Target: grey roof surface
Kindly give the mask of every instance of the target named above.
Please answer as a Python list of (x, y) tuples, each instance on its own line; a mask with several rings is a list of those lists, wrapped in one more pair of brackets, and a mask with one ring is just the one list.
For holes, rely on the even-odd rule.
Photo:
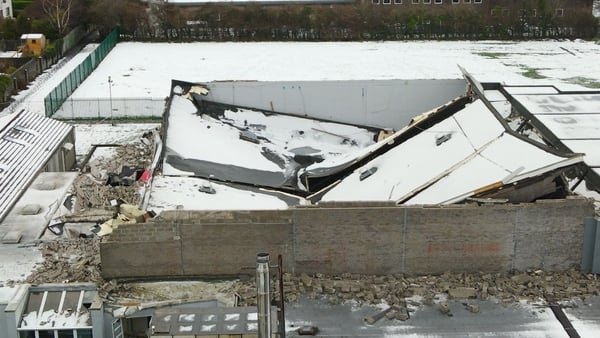
[[(47, 172), (39, 174), (27, 190), (0, 224), (0, 286), (0, 305), (10, 300), (17, 291), (17, 287), (12, 287), (6, 282), (24, 280), (33, 270), (36, 264), (42, 260), (41, 252), (36, 247), (28, 244), (34, 243), (44, 231), (51, 218), (58, 213), (67, 191), (71, 186), (78, 173), (74, 172)], [(12, 244), (2, 242), (2, 240), (6, 234), (11, 232), (20, 234), (20, 242)], [(22, 208), (36, 204), (39, 208), (37, 213), (33, 215), (22, 215)]]
[[(471, 337), (568, 337), (567, 333), (550, 308), (546, 305), (524, 302), (512, 303), (504, 303), (498, 300), (467, 300), (461, 299), (447, 300), (452, 316), (442, 314), (439, 309), (439, 303), (445, 299), (437, 300), (435, 305), (409, 305), (410, 317), (406, 322), (395, 319), (389, 320), (384, 317), (371, 326), (362, 321), (365, 316), (372, 316), (387, 307), (361, 306), (355, 304), (329, 305), (326, 300), (311, 300), (302, 298), (297, 303), (286, 305), (286, 330), (288, 338), (298, 336), (297, 329), (304, 325), (318, 326), (320, 337)], [(600, 305), (600, 297), (587, 301), (587, 306), (581, 306), (576, 309), (566, 309), (567, 316), (574, 324), (575, 329), (581, 337), (594, 337), (600, 324), (598, 313)], [(463, 303), (479, 305), (479, 313), (471, 313)]]

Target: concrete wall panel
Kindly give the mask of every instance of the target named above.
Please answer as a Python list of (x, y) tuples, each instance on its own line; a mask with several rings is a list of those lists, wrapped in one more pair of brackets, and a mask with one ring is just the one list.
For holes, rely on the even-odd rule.
[(210, 101), (302, 116), (368, 126), (399, 129), (409, 123), (411, 119), (417, 115), (438, 107), (466, 93), (466, 84), (464, 79), (414, 79), (410, 80), (369, 80), (333, 81), (224, 81), (207, 83), (210, 92), (205, 98)]

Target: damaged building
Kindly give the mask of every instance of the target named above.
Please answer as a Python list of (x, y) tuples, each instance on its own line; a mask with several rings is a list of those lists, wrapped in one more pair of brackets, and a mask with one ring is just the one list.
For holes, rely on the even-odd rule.
[[(556, 298), (596, 293), (593, 282), (589, 288), (569, 287), (585, 283), (573, 272), (566, 287), (554, 274), (581, 264), (583, 271), (600, 271), (600, 259), (584, 232), (596, 227), (594, 201), (574, 193), (583, 187), (599, 192), (597, 100), (600, 91), (566, 92), (550, 86), (511, 86), (495, 83), (479, 83), (465, 71), (465, 79), (439, 81), (435, 86), (425, 81), (378, 82), (372, 81), (275, 82), (227, 81), (200, 84), (174, 80), (160, 132), (141, 134), (135, 146), (94, 147), (80, 164), (80, 173), (33, 177), (22, 186), (28, 190), (4, 220), (16, 220), (12, 213), (25, 210), (31, 200), (42, 197), (34, 190), (55, 181), (53, 194), (38, 205), (57, 205), (50, 218), (39, 219), (21, 239), (21, 250), (33, 250), (43, 235), (44, 262), (35, 261), (40, 275), (0, 298), (2, 312), (0, 332), (8, 337), (229, 337), (284, 336), (289, 331), (283, 309), (285, 301), (293, 302), (303, 292), (326, 297), (331, 304), (354, 298), (371, 305), (384, 298), (391, 308), (364, 320), (373, 324), (385, 316), (406, 322), (411, 311), (404, 298), (416, 294), (433, 303), (432, 292), (446, 292), (457, 298), (487, 298), (488, 290), (504, 300), (526, 295), (520, 286), (543, 280)], [(204, 278), (255, 280), (241, 287), (228, 284), (204, 297), (163, 286), (166, 294), (116, 281), (196, 280)], [(452, 272), (482, 274), (477, 286), (462, 286), (458, 276), (446, 288), (433, 283), (420, 285), (416, 276), (442, 276)], [(412, 95), (427, 88), (438, 101), (409, 100)], [(509, 284), (502, 275), (511, 271), (528, 271)], [(294, 333), (315, 333), (316, 327), (293, 328)], [(60, 226), (47, 227), (58, 213)], [(21, 125), (20, 135), (34, 135)], [(472, 314), (480, 311), (474, 305), (466, 304)], [(136, 163), (123, 163), (118, 160), (137, 158)], [(60, 141), (55, 147), (70, 155)], [(63, 258), (59, 246), (69, 247)], [(138, 300), (137, 293), (152, 299)], [(225, 300), (211, 298), (223, 293)], [(375, 280), (363, 276), (386, 276)]]

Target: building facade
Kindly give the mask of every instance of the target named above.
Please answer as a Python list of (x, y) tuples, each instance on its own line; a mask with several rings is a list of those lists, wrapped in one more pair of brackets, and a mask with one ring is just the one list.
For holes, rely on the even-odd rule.
[(13, 16), (12, 0), (2, 0), (2, 2), (0, 4), (0, 18), (12, 18)]
[(553, 13), (555, 16), (562, 17), (569, 11), (578, 10), (592, 11), (594, 0), (547, 0), (543, 1), (531, 0), (370, 0), (373, 5), (388, 5), (408, 7), (423, 9), (429, 7), (433, 10), (441, 9), (460, 8), (469, 8), (490, 16), (504, 16), (521, 15), (526, 14), (532, 16), (540, 15), (541, 11)]

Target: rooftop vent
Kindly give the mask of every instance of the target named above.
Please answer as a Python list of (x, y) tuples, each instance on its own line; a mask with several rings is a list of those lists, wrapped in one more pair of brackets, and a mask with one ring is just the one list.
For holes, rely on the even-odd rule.
[(441, 136), (437, 136), (436, 139), (436, 146), (440, 146), (443, 143), (451, 139), (452, 135), (453, 134), (448, 133)]
[(253, 132), (246, 130), (240, 132), (239, 137), (240, 139), (254, 143), (258, 144), (260, 142), (258, 138)]
[(201, 184), (198, 189), (201, 193), (202, 192), (210, 194), (216, 194), (216, 191), (210, 182), (205, 182)]
[(2, 238), (2, 243), (5, 244), (18, 244), (20, 241), (22, 237), (22, 233), (19, 231), (8, 231)]
[(362, 181), (367, 178), (374, 174), (378, 169), (377, 167), (372, 167), (366, 170), (361, 172), (359, 177), (360, 181)]
[(41, 207), (39, 204), (28, 204), (24, 206), (23, 206), (20, 211), (20, 215), (35, 215), (39, 214), (42, 208)]

